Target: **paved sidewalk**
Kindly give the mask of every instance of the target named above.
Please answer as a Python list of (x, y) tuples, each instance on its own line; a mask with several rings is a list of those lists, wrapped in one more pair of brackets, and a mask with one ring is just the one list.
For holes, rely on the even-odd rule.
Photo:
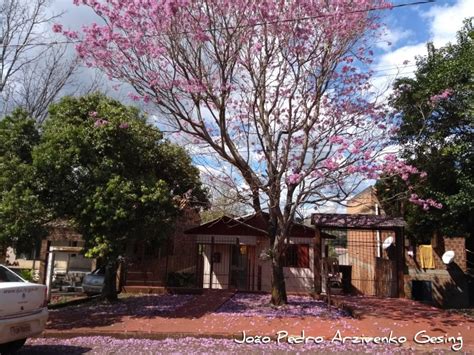
[(176, 318), (199, 318), (207, 314), (215, 311), (222, 305), (232, 297), (236, 292), (235, 290), (208, 290), (202, 294), (195, 297), (192, 302), (189, 302), (177, 309), (173, 316)]
[[(73, 310), (63, 309), (51, 312), (47, 329), (43, 335), (50, 337), (60, 337), (107, 335), (123, 338), (131, 337), (157, 339), (186, 336), (236, 338), (241, 339), (243, 330), (248, 335), (258, 335), (276, 337), (277, 332), (284, 331), (291, 335), (299, 335), (303, 330), (306, 336), (321, 336), (330, 341), (338, 333), (343, 337), (359, 336), (388, 337), (392, 332), (392, 337), (407, 337), (406, 344), (422, 351), (430, 351), (434, 349), (449, 350), (455, 340), (462, 336), (462, 351), (474, 353), (474, 319), (432, 307), (406, 299), (383, 299), (354, 297), (345, 299), (344, 302), (358, 313), (358, 318), (344, 317), (333, 319), (326, 319), (314, 317), (296, 317), (268, 318), (259, 316), (247, 317), (212, 312), (218, 307), (213, 301), (205, 302), (204, 295), (197, 304), (206, 304), (210, 307), (208, 311), (201, 307), (193, 313), (193, 300), (182, 306), (178, 307), (174, 313), (154, 316), (139, 315), (129, 312), (102, 315), (86, 314), (78, 308)], [(417, 340), (429, 344), (415, 344), (414, 337), (419, 332)], [(194, 296), (196, 301), (202, 296)]]

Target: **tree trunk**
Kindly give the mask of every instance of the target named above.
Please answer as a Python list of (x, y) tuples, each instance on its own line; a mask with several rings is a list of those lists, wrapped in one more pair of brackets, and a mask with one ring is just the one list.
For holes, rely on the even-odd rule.
[(272, 293), (271, 304), (278, 306), (283, 305), (287, 303), (287, 299), (286, 288), (283, 269), (282, 262), (281, 253), (276, 253), (272, 259)]
[(107, 262), (105, 271), (104, 286), (102, 292), (102, 296), (109, 301), (113, 302), (117, 300), (117, 287), (116, 283), (118, 263), (116, 259), (112, 258)]

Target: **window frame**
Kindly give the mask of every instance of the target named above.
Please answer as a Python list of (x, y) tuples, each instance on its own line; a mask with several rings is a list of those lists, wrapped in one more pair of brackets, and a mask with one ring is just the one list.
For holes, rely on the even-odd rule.
[(310, 246), (309, 243), (296, 243), (294, 244), (287, 244), (285, 252), (283, 253), (282, 260), (283, 267), (290, 268), (310, 268), (309, 255)]

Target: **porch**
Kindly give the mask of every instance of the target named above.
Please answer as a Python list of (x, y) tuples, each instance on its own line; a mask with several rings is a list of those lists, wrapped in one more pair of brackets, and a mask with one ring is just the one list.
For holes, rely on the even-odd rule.
[[(197, 281), (196, 286), (208, 289), (235, 289), (241, 291), (263, 291), (267, 292), (271, 290), (271, 265), (270, 260), (264, 257), (270, 247), (270, 241), (267, 233), (268, 227), (268, 216), (265, 212), (242, 217), (234, 218), (225, 216), (184, 232), (194, 239), (197, 246), (197, 265), (196, 269)], [(294, 223), (291, 229), (284, 257), (284, 274), (288, 292), (311, 292), (314, 284), (314, 243), (315, 233), (313, 228), (300, 224)]]

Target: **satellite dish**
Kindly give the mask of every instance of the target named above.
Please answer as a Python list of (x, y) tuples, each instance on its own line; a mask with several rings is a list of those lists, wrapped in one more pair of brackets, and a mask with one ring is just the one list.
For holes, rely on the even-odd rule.
[(451, 250), (447, 251), (442, 255), (442, 260), (444, 264), (449, 264), (453, 262), (455, 256), (455, 252)]
[(392, 236), (388, 236), (390, 237), (387, 237), (384, 241), (382, 246), (384, 250), (388, 249), (394, 242), (394, 238)]

